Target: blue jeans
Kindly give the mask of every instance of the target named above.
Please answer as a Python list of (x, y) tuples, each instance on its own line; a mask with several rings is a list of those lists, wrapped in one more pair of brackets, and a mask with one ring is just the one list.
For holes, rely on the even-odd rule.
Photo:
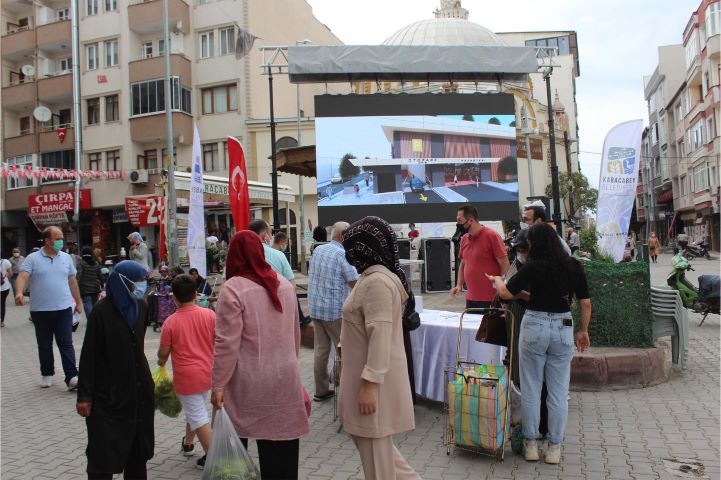
[(519, 342), (520, 380), (522, 387), (522, 423), (524, 437), (528, 439), (539, 439), (540, 403), (542, 385), (545, 378), (548, 394), (547, 400), (548, 414), (548, 431), (547, 438), (550, 443), (558, 444), (562, 443), (567, 420), (568, 408), (567, 400), (570, 378), (570, 368), (574, 346), (573, 326), (563, 326), (563, 320), (572, 318), (570, 312), (556, 313), (527, 310), (522, 320)]
[(54, 358), (52, 345), (53, 335), (60, 352), (66, 385), (74, 377), (78, 375), (74, 350), (72, 340), (72, 323), (73, 311), (71, 307), (65, 310), (53, 311), (30, 311), (31, 317), (34, 324), (42, 376), (53, 376), (55, 372), (54, 367)]
[(98, 300), (98, 293), (93, 295), (86, 295), (82, 296), (83, 308), (87, 319), (89, 319), (89, 316), (94, 306)]

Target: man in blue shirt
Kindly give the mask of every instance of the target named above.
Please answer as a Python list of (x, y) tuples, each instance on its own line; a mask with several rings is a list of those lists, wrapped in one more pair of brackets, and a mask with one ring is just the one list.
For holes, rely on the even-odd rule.
[(271, 229), (267, 222), (261, 219), (255, 219), (248, 224), (248, 229), (256, 233), (259, 237), (263, 245), (266, 262), (270, 265), (272, 269), (295, 285), (294, 280), (294, 274), (286, 257), (282, 252), (271, 247), (270, 243), (273, 237)]
[(60, 228), (52, 226), (46, 228), (41, 235), (44, 247), (26, 257), (16, 282), (17, 287), (15, 300), (17, 305), (25, 305), (23, 292), (28, 281), (30, 282), (30, 313), (35, 329), (42, 378), (41, 387), (46, 388), (52, 386), (54, 373), (54, 359), (52, 342), (54, 336), (60, 352), (67, 388), (71, 391), (77, 389), (78, 375), (72, 337), (73, 303), (75, 311), (81, 314), (83, 310), (76, 277), (76, 271), (73, 257), (62, 251), (65, 236)]
[(309, 270), (308, 299), (310, 315), (314, 325), (314, 357), (315, 401), (322, 401), (332, 397), (334, 393), (329, 387), (328, 358), (332, 347), (336, 348), (340, 341), (342, 311), (344, 302), (358, 279), (358, 274), (355, 268), (347, 262), (342, 242), (342, 234), (350, 225), (345, 222), (338, 222), (333, 225), (332, 242), (317, 247), (312, 254)]

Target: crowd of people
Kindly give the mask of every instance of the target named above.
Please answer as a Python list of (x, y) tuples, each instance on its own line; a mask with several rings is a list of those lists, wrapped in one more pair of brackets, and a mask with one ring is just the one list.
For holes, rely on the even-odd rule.
[[(208, 396), (215, 409), (225, 408), (243, 444), (256, 440), (262, 479), (298, 478), (299, 439), (309, 433), (310, 398), (301, 383), (299, 361), (300, 333), (306, 322), (300, 308), (293, 272), (284, 253), (288, 238), (283, 234), (274, 234), (265, 220), (254, 220), (230, 239), (223, 286), (217, 294), (196, 269), (159, 267), (160, 280), (171, 288), (176, 311), (163, 322), (157, 358), (159, 367), (172, 360), (174, 389), (182, 405), (186, 424), (180, 439), (180, 452), (193, 456), (196, 437), (205, 454), (197, 462), (202, 469), (211, 446), (211, 422), (206, 404)], [(129, 256), (105, 273), (90, 249), (83, 249), (79, 259), (63, 251), (63, 232), (55, 226), (42, 231), (43, 247), (36, 252), (3, 264), (3, 282), (14, 288), (16, 304), (24, 305), (26, 287), (30, 290), (30, 312), (35, 328), (43, 387), (51, 387), (54, 375), (53, 337), (59, 346), (67, 389), (77, 391), (77, 412), (86, 419), (88, 433), (87, 472), (90, 479), (112, 478), (113, 473), (125, 472), (125, 478), (147, 478), (146, 462), (154, 455), (154, 385), (143, 342), (151, 314), (145, 300), (151, 268), (142, 235), (130, 234)], [(378, 217), (367, 217), (352, 224), (337, 222), (332, 226), (330, 243), (320, 231), (315, 231), (308, 280), (308, 309), (314, 328), (314, 401), (323, 402), (335, 396), (327, 370), (331, 350), (341, 355), (339, 417), (358, 449), (366, 479), (420, 478), (393, 444), (393, 435), (414, 429), (415, 388), (408, 319), (415, 309), (415, 298), (400, 264), (396, 235), (389, 224)], [(510, 241), (516, 256), (511, 264), (501, 235), (480, 223), (476, 209), (468, 204), (457, 211), (456, 223), (464, 233), (460, 238), (458, 278), (451, 295), (457, 296), (466, 286), (466, 308), (486, 308), (501, 301), (519, 311), (520, 334), (507, 343), (518, 352), (522, 399), (524, 455), (529, 462), (540, 459), (538, 441), (546, 435), (545, 462), (559, 464), (567, 414), (567, 399), (574, 332), (570, 305), (577, 300), (581, 314), (575, 344), (580, 351), (587, 349), (591, 306), (582, 265), (570, 255), (576, 241), (569, 230), (568, 244), (546, 223), (545, 210), (533, 205), (523, 211), (521, 231)], [(73, 315), (85, 312), (88, 321), (77, 370), (72, 340)], [(198, 306), (199, 297), (212, 298), (213, 309)]]

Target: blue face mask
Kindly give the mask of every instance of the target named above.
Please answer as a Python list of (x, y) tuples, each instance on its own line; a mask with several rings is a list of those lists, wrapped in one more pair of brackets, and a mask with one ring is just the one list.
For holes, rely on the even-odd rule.
[(61, 238), (60, 240), (55, 240), (53, 243), (52, 247), (55, 252), (59, 252), (63, 248), (64, 244), (64, 242)]

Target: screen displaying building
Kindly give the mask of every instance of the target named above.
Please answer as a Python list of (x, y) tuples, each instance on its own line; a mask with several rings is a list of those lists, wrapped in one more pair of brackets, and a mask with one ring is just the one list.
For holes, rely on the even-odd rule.
[(468, 203), (475, 204), (484, 220), (495, 220), (518, 217), (518, 184), (516, 154), (516, 135), (513, 97), (505, 94), (483, 95), (415, 95), (325, 96), (316, 98), (316, 155), (319, 217), (322, 223), (329, 223), (338, 219), (353, 220), (366, 215), (377, 215), (391, 222), (437, 222), (452, 219), (458, 206)]

